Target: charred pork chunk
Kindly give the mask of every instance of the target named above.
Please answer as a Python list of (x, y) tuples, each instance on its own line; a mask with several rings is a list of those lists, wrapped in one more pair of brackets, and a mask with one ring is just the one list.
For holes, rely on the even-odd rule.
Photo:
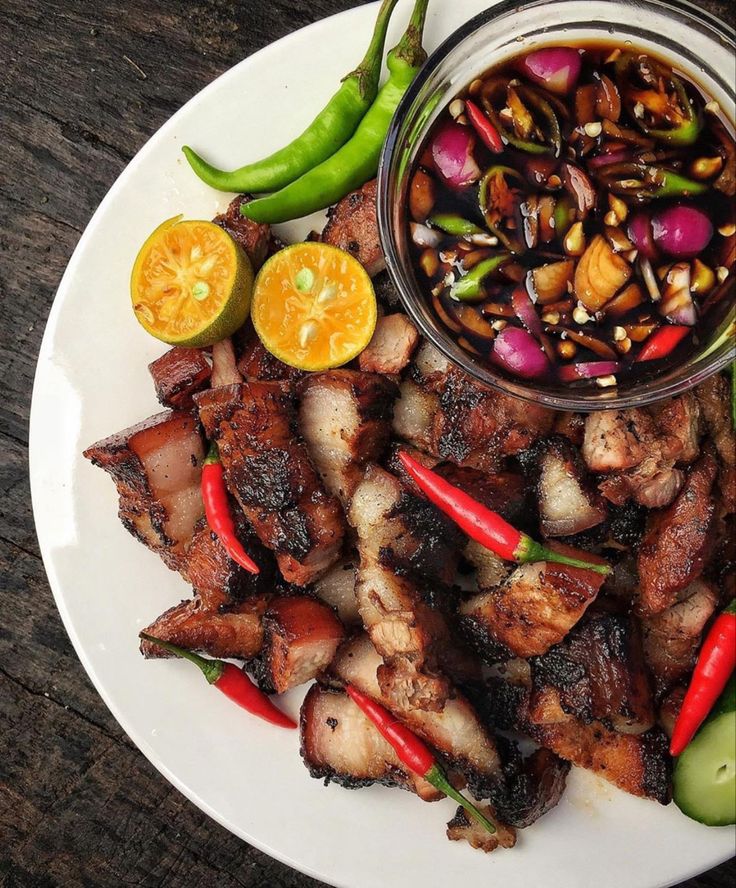
[(718, 596), (715, 589), (703, 580), (696, 580), (681, 593), (682, 599), (667, 609), (642, 621), (644, 637), (644, 650), (647, 662), (660, 687), (668, 688), (689, 674), (694, 667), (704, 628), (714, 613), (718, 603)]
[(353, 789), (377, 783), (389, 786), (398, 786), (415, 791), (424, 801), (432, 801), (442, 797), (434, 787), (422, 778), (407, 771), (388, 742), (382, 737), (378, 730), (343, 690), (328, 689), (316, 684), (311, 687), (302, 704), (300, 718), (301, 756), (312, 777)]
[(247, 571), (231, 559), (218, 538), (203, 521), (187, 550), (185, 577), (194, 588), (206, 610), (224, 612), (252, 596), (272, 593), (279, 577), (273, 554), (262, 545), (237, 506), (233, 505), (232, 510), (237, 536), (246, 550), (259, 566), (260, 571), (257, 575)]
[(294, 438), (294, 409), (291, 397), (284, 384), (273, 382), (251, 382), (246, 384), (221, 387), (197, 395), (196, 402), (207, 436), (218, 443), (228, 489), (236, 498), (263, 544), (274, 551), (284, 579), (297, 585), (306, 585), (324, 573), (339, 557), (345, 528), (341, 509), (337, 500), (325, 493), (310, 460), (305, 446)]
[(328, 221), (321, 238), (322, 242), (339, 248), (353, 255), (363, 266), (372, 278), (385, 268), (385, 261), (379, 236), (376, 204), (377, 194), (377, 184), (374, 178), (358, 189), (350, 193), (328, 211)]
[(587, 724), (596, 720), (621, 733), (641, 734), (653, 727), (655, 721), (652, 694), (645, 665), (640, 629), (630, 617), (603, 613), (587, 619), (574, 628), (563, 642), (531, 661), (533, 681), (532, 706), (538, 691), (552, 687), (557, 691), (563, 711)]
[[(218, 658), (252, 659), (260, 652), (263, 642), (263, 630), (262, 621), (267, 605), (267, 598), (259, 596), (247, 600), (226, 613), (207, 610), (198, 598), (180, 603), (163, 613), (155, 622), (145, 629), (145, 633), (183, 648), (202, 652)], [(172, 656), (169, 652), (149, 641), (143, 640), (140, 646), (142, 654), (148, 658), (159, 658)]]
[(708, 433), (715, 445), (720, 462), (718, 487), (725, 510), (729, 513), (736, 512), (736, 434), (734, 430), (730, 413), (730, 394), (728, 380), (722, 375), (713, 375), (696, 388), (696, 392)]
[(538, 743), (575, 765), (592, 771), (625, 791), (637, 796), (652, 799), (666, 805), (671, 799), (670, 775), (671, 763), (667, 750), (667, 739), (657, 726), (642, 734), (624, 734), (611, 730), (598, 721), (587, 724), (565, 713), (560, 704), (558, 692), (550, 687), (545, 693), (536, 696), (529, 713), (530, 723), (527, 730)]
[(485, 817), (491, 821), (496, 828), (496, 832), (491, 834), (474, 819), (470, 817), (462, 807), (458, 807), (454, 817), (447, 825), (447, 837), (452, 841), (466, 841), (475, 849), (490, 853), (499, 847), (506, 848), (512, 848), (516, 843), (516, 833), (514, 829), (500, 822), (490, 807), (482, 805), (478, 807)]
[(682, 489), (673, 503), (666, 509), (650, 516), (647, 532), (639, 549), (638, 566), (640, 580), (639, 611), (643, 616), (653, 616), (674, 605), (679, 593), (701, 575), (712, 546), (712, 532), (715, 524), (716, 512), (713, 487), (717, 471), (717, 464), (711, 449), (705, 449), (702, 456), (690, 471)]
[(367, 636), (361, 635), (347, 642), (339, 649), (330, 669), (330, 674), (342, 683), (350, 683), (369, 696), (381, 703), (443, 756), (452, 768), (462, 773), (476, 798), (484, 798), (497, 791), (502, 779), (501, 767), (496, 745), (468, 701), (457, 690), (452, 693), (441, 712), (422, 710), (387, 697), (382, 691), (376, 676), (383, 660)]
[(412, 380), (405, 380), (400, 384), (399, 397), (394, 406), (393, 417), (393, 431), (402, 439), (421, 451), (431, 453), (435, 460), (440, 459), (434, 450), (433, 433), (434, 418), (439, 409), (439, 396), (423, 388)]
[(211, 374), (211, 367), (204, 354), (200, 349), (175, 346), (147, 366), (154, 383), (157, 398), (161, 404), (168, 408), (188, 410), (193, 407), (192, 395), (208, 385)]
[(658, 717), (658, 722), (664, 731), (667, 737), (671, 739), (674, 732), (674, 727), (682, 706), (687, 689), (684, 685), (677, 685), (664, 699), (660, 706)]
[(270, 600), (263, 619), (264, 639), (262, 649), (254, 665), (255, 674), (262, 689), (268, 693), (283, 693), (290, 689), (313, 679), (331, 662), (339, 645), (345, 639), (343, 626), (330, 607), (315, 599), (305, 596), (279, 596)]
[(312, 374), (300, 386), (299, 424), (312, 461), (328, 493), (338, 497), (346, 506), (362, 477), (365, 465), (378, 459), (387, 445), (390, 434), (392, 403), (396, 393), (394, 385), (383, 376), (351, 370), (340, 369)]
[(575, 447), (562, 437), (555, 437), (537, 443), (539, 476), (537, 486), (539, 516), (542, 534), (547, 537), (561, 537), (574, 535), (597, 525), (605, 520), (607, 513), (605, 503), (600, 495), (591, 488), (585, 477), (585, 467)]
[(539, 748), (521, 762), (521, 766), (512, 774), (507, 775), (506, 787), (503, 796), (503, 802), (497, 804), (498, 812), (510, 826), (525, 829), (557, 805), (565, 789), (567, 776), (570, 770), (570, 764), (548, 749)]
[(345, 559), (336, 563), (321, 577), (316, 580), (313, 587), (314, 594), (321, 600), (335, 609), (343, 625), (349, 628), (358, 626), (362, 626), (355, 590), (357, 577), (357, 567), (352, 559)]
[(204, 451), (199, 422), (191, 414), (182, 412), (162, 412), (141, 423), (93, 444), (83, 452), (86, 458), (109, 473), (115, 482), (119, 493), (119, 516), (125, 527), (137, 538), (159, 554), (170, 568), (178, 570), (184, 566), (186, 548), (191, 540), (197, 523), (204, 514), (200, 491), (201, 469)]
[(242, 205), (253, 199), (250, 195), (239, 195), (231, 201), (225, 213), (215, 217), (213, 221), (227, 232), (243, 249), (250, 260), (254, 270), (257, 271), (266, 259), (270, 245), (271, 233), (270, 226), (266, 224), (259, 224), (241, 215), (240, 209)]
[(412, 322), (402, 312), (378, 317), (375, 331), (370, 342), (364, 351), (357, 357), (361, 371), (393, 375), (401, 373), (409, 363), (419, 342), (419, 334)]
[[(459, 611), (462, 629), (482, 657), (489, 662), (503, 661), (516, 656), (524, 658), (544, 654), (554, 645), (559, 643), (579, 620), (596, 597), (604, 581), (604, 576), (595, 572), (550, 562), (536, 562), (520, 566), (496, 589), (472, 597), (460, 606)], [(559, 547), (561, 551), (574, 552), (567, 547)], [(589, 553), (582, 557), (592, 558)]]
[(296, 382), (304, 377), (305, 373), (284, 363), (267, 351), (260, 341), (251, 323), (247, 322), (236, 335), (238, 358), (237, 368), (242, 377), (247, 380), (278, 381)]
[(700, 412), (697, 401), (691, 392), (655, 408), (602, 411), (589, 414), (586, 420), (583, 455), (589, 470), (609, 475), (601, 483), (599, 488), (606, 498), (619, 506), (631, 498), (647, 508), (661, 508), (671, 503), (682, 486), (684, 474), (676, 465), (692, 463), (699, 454), (698, 437)]

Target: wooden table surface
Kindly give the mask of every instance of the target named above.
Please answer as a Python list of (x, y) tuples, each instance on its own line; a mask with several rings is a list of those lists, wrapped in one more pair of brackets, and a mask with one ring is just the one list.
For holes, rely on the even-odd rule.
[[(0, 568), (2, 600), (0, 619), (0, 881), (4, 886), (109, 885), (305, 888), (319, 884), (258, 852), (207, 818), (163, 779), (129, 741), (93, 689), (72, 648), (57, 614), (40, 558), (32, 517), (26, 463), (29, 405), (36, 358), (48, 312), (62, 272), (95, 207), (137, 150), (185, 101), (234, 63), (287, 33), (356, 4), (353, 0), (156, 0), (3, 0), (0, 33), (0, 318)], [(736, 867), (732, 862), (687, 883), (690, 888), (732, 888)], [(728, 8), (725, 2), (706, 3), (715, 10)]]

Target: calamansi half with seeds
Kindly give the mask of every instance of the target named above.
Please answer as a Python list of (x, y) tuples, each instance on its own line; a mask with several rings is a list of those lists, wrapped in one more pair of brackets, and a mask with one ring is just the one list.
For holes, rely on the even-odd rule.
[(134, 264), (131, 277), (131, 296), (134, 313), (143, 327), (156, 338), (173, 345), (200, 347), (208, 346), (234, 333), (245, 321), (248, 315), (253, 285), (253, 269), (245, 252), (222, 228), (209, 221), (186, 221), (177, 215), (158, 226), (142, 246)]
[(350, 361), (366, 347), (374, 332), (377, 314), (375, 293), (369, 276), (357, 260), (349, 254), (335, 247), (317, 242), (305, 242), (288, 247), (277, 253), (264, 264), (257, 276), (253, 296), (251, 317), (257, 333), (266, 349), (286, 364), (303, 370), (314, 371), (337, 367)]

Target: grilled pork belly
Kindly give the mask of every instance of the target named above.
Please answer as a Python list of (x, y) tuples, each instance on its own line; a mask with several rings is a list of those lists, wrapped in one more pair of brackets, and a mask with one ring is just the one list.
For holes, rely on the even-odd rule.
[(376, 374), (343, 369), (338, 369), (309, 375), (300, 388), (299, 424), (313, 464), (317, 470), (328, 493), (337, 496), (346, 506), (362, 476), (365, 465), (378, 459), (387, 445), (390, 432), (392, 402), (395, 395), (395, 388), (390, 381)]
[(279, 596), (270, 600), (263, 618), (264, 639), (262, 649), (252, 667), (262, 689), (269, 693), (281, 693), (315, 678), (332, 660), (339, 644), (345, 639), (343, 626), (330, 607), (316, 599), (306, 596)]
[(394, 406), (393, 417), (393, 431), (401, 438), (420, 450), (432, 453), (438, 459), (440, 458), (434, 453), (433, 432), (434, 417), (439, 409), (439, 397), (432, 392), (424, 389), (413, 380), (404, 380), (400, 385), (399, 396)]
[(376, 207), (377, 183), (374, 178), (357, 190), (353, 191), (328, 210), (328, 220), (321, 237), (322, 242), (339, 248), (353, 255), (363, 266), (372, 278), (385, 268), (385, 261), (380, 242)]
[(655, 615), (673, 605), (679, 593), (701, 574), (712, 547), (712, 532), (715, 526), (716, 512), (713, 487), (717, 471), (717, 463), (711, 449), (706, 448), (701, 457), (690, 471), (684, 485), (674, 502), (665, 510), (652, 514), (649, 519), (647, 532), (639, 549), (638, 566), (640, 580), (638, 610), (644, 616)]
[(730, 411), (730, 398), (729, 383), (724, 375), (713, 375), (696, 388), (696, 393), (708, 433), (715, 445), (720, 462), (718, 487), (723, 504), (727, 513), (736, 512), (736, 433), (733, 427)]
[(567, 776), (570, 770), (570, 764), (548, 749), (539, 748), (521, 762), (521, 766), (515, 773), (507, 775), (506, 786), (502, 802), (497, 803), (498, 813), (513, 827), (525, 829), (557, 805), (565, 790)]
[[(260, 652), (263, 642), (263, 632), (262, 619), (267, 606), (267, 598), (259, 596), (244, 601), (226, 613), (207, 610), (200, 599), (185, 601), (167, 610), (153, 623), (145, 629), (145, 633), (188, 650), (199, 651), (218, 658), (252, 659)], [(146, 658), (159, 658), (172, 656), (169, 652), (151, 642), (142, 639), (140, 649)]]
[(195, 348), (186, 348), (178, 346), (170, 349), (147, 366), (153, 380), (157, 397), (160, 403), (166, 407), (176, 409), (191, 409), (193, 405), (192, 395), (207, 386), (211, 375), (211, 367), (202, 350)]
[(446, 758), (451, 767), (462, 773), (476, 798), (484, 798), (497, 791), (502, 778), (500, 761), (494, 741), (481, 723), (469, 702), (457, 690), (450, 694), (441, 712), (423, 710), (390, 698), (384, 694), (379, 684), (377, 673), (382, 664), (382, 658), (367, 636), (361, 635), (347, 642), (339, 649), (330, 669), (330, 674), (343, 683), (350, 683), (389, 709), (403, 722)]
[(631, 498), (647, 508), (661, 508), (672, 502), (683, 484), (684, 474), (676, 465), (691, 463), (699, 455), (698, 434), (700, 413), (697, 401), (690, 392), (657, 408), (602, 411), (589, 414), (586, 420), (582, 453), (589, 470), (609, 474), (598, 487), (605, 497), (619, 506)]
[(358, 358), (358, 363), (361, 371), (392, 375), (401, 373), (409, 363), (419, 342), (419, 334), (416, 328), (406, 315), (399, 312), (378, 318), (375, 331), (368, 345)]
[(303, 701), (300, 716), (300, 746), (302, 758), (312, 777), (353, 789), (377, 783), (389, 786), (398, 786), (415, 791), (424, 801), (432, 801), (443, 797), (431, 784), (408, 770), (400, 761), (392, 747), (381, 735), (378, 730), (343, 690), (329, 689), (314, 683)]
[(355, 592), (357, 573), (357, 569), (353, 559), (343, 559), (335, 564), (321, 577), (314, 582), (313, 592), (318, 598), (334, 608), (344, 626), (351, 627), (362, 625), (361, 619)]
[(238, 196), (232, 200), (224, 214), (217, 215), (212, 221), (227, 232), (243, 249), (250, 260), (254, 270), (257, 271), (266, 259), (269, 250), (271, 237), (270, 225), (257, 223), (241, 215), (240, 209), (242, 205), (252, 200), (252, 196), (243, 194)]
[(641, 734), (653, 727), (655, 721), (652, 694), (646, 669), (639, 626), (630, 618), (614, 614), (602, 613), (587, 619), (573, 628), (565, 640), (531, 662), (533, 682), (532, 707), (537, 693), (552, 687), (558, 692), (560, 705), (565, 713), (576, 717), (586, 724), (596, 720), (622, 733)]
[(305, 372), (289, 366), (268, 352), (259, 340), (250, 320), (236, 333), (238, 357), (237, 368), (242, 377), (247, 380), (278, 381), (286, 381), (295, 382), (304, 377)]
[(336, 499), (326, 494), (311, 463), (305, 446), (293, 437), (294, 409), (291, 396), (283, 383), (254, 381), (240, 385), (226, 386), (200, 393), (195, 400), (208, 437), (217, 440), (223, 465), (226, 484), (239, 503), (263, 544), (275, 552), (280, 569), (286, 581), (305, 586), (325, 572), (339, 557), (345, 528), (341, 509)]
[[(560, 642), (580, 619), (596, 597), (605, 577), (595, 572), (550, 562), (538, 562), (521, 565), (496, 589), (474, 596), (462, 604), (459, 609), (461, 627), (481, 656), (489, 662), (503, 661), (515, 656), (526, 658), (546, 653), (552, 646)], [(577, 556), (593, 560), (595, 556), (576, 552)], [(559, 547), (562, 551), (573, 552), (569, 547)]]
[(642, 621), (644, 637), (644, 651), (648, 665), (661, 687), (668, 688), (686, 676), (694, 667), (704, 628), (716, 609), (718, 602), (717, 591), (708, 583), (699, 579), (690, 584), (683, 592), (683, 599), (661, 612)]
[(576, 534), (599, 524), (606, 519), (607, 512), (605, 503), (600, 495), (591, 489), (584, 475), (584, 465), (575, 447), (562, 437), (554, 437), (538, 443), (538, 468), (539, 476), (537, 485), (538, 507), (542, 534), (547, 537), (562, 537)]
[(167, 411), (156, 415), (141, 423), (95, 443), (83, 452), (86, 458), (109, 473), (115, 482), (119, 493), (119, 516), (125, 527), (137, 538), (159, 554), (170, 568), (178, 570), (183, 566), (186, 547), (192, 538), (196, 524), (204, 514), (200, 491), (201, 468), (204, 455), (200, 424), (190, 413)]
[(674, 732), (674, 727), (682, 706), (687, 688), (683, 685), (677, 685), (664, 699), (661, 704), (658, 715), (658, 722), (667, 736), (670, 740)]
[(488, 805), (479, 805), (479, 809), (496, 827), (495, 833), (490, 833), (474, 819), (469, 816), (463, 807), (458, 807), (452, 820), (448, 822), (446, 834), (451, 841), (466, 841), (475, 849), (490, 853), (500, 846), (504, 848), (512, 848), (516, 843), (516, 832), (512, 827), (500, 822)]
[(596, 720), (587, 724), (565, 713), (560, 704), (558, 691), (550, 687), (543, 695), (536, 695), (529, 712), (530, 723), (526, 728), (534, 740), (575, 765), (592, 771), (625, 791), (637, 796), (652, 799), (666, 805), (671, 799), (670, 775), (671, 761), (667, 752), (667, 739), (657, 726), (643, 734), (624, 734), (611, 730)]

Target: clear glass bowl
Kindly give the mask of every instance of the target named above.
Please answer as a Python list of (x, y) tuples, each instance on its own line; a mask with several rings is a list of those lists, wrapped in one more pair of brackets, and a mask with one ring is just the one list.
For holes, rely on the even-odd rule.
[(721, 106), (729, 121), (733, 122), (736, 102), (733, 80), (734, 53), (736, 49), (733, 29), (713, 16), (683, 0), (535, 0), (520, 3), (505, 0), (474, 18), (454, 33), (434, 52), (399, 105), (389, 132), (379, 168), (378, 211), (381, 240), (390, 274), (408, 313), (423, 334), (453, 362), (481, 382), (515, 396), (561, 409), (576, 411), (641, 405), (683, 392), (724, 367), (736, 357), (734, 305), (722, 319), (712, 339), (683, 362), (652, 378), (604, 389), (593, 386), (582, 389), (509, 379), (462, 349), (436, 319), (411, 264), (407, 240), (407, 217), (409, 174), (430, 127), (452, 98), (489, 67), (532, 47), (581, 41), (630, 42), (636, 47), (652, 50), (692, 76)]

